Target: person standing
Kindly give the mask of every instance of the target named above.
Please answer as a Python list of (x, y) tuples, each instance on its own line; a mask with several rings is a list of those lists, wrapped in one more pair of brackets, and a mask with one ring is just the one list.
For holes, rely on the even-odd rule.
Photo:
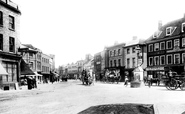
[(125, 76), (125, 81), (124, 85), (127, 86), (128, 84), (128, 78), (129, 77)]
[(152, 85), (152, 75), (148, 75), (148, 83), (149, 89)]

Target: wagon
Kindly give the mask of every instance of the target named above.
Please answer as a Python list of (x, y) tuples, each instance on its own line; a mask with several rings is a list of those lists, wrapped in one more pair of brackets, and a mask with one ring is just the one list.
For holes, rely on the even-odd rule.
[(165, 87), (169, 90), (175, 90), (179, 88), (182, 90), (185, 90), (185, 76), (183, 75), (176, 75), (170, 78), (168, 77), (162, 78), (163, 83), (164, 81)]

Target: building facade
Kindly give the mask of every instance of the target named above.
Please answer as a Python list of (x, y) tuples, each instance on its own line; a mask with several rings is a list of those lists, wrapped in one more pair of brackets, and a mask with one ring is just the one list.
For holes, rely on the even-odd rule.
[[(152, 75), (154, 79), (155, 78), (159, 78), (159, 79), (164, 75), (168, 75), (168, 73), (170, 70), (180, 75), (183, 74), (185, 66), (184, 62), (185, 60), (185, 15), (184, 17), (168, 23), (163, 26), (160, 26), (157, 32), (154, 33), (151, 37), (146, 40), (147, 46), (147, 60), (148, 58), (147, 64), (148, 64), (146, 69), (148, 75)], [(158, 24), (161, 25), (163, 24)]]
[(42, 72), (41, 71), (41, 52), (42, 54), (41, 50), (38, 50), (40, 49), (34, 47), (33, 45), (29, 44), (21, 44), (21, 45), (19, 49), (20, 54), (21, 52), (22, 58), (31, 70), (32, 70), (33, 74), (34, 75), (30, 75), (29, 72), (27, 75), (26, 71), (24, 71), (23, 75), (21, 71), (21, 76), (22, 74), (21, 78), (23, 79), (27, 77), (24, 76), (33, 76), (31, 77), (35, 78), (38, 83), (42, 83), (42, 75), (38, 73)]
[(19, 9), (18, 10), (18, 5), (17, 5), (9, 0), (0, 0), (0, 65), (4, 67), (1, 67), (6, 70), (7, 74), (8, 75), (2, 75), (0, 72), (0, 89), (8, 90), (11, 89), (16, 89), (15, 86), (16, 88), (15, 84), (19, 82), (20, 68), (21, 57), (18, 53), (18, 49), (20, 45), (19, 37), (20, 29), (20, 17), (21, 13)]
[(124, 51), (125, 43), (120, 43), (122, 44), (115, 44), (114, 46), (106, 47), (105, 51), (106, 50), (105, 54), (106, 52), (105, 56), (109, 58), (106, 59), (105, 57), (105, 66), (108, 66), (104, 69), (113, 70), (120, 70), (121, 80), (122, 81), (124, 81), (124, 73), (125, 65), (124, 61), (125, 63), (124, 58), (125, 58)]
[(76, 79), (78, 76), (78, 64), (74, 63), (70, 64), (67, 65), (68, 71), (68, 75), (69, 77), (67, 78), (72, 79)]
[(41, 73), (43, 76), (43, 82), (46, 83), (51, 82), (53, 80), (52, 77), (50, 73), (50, 68), (51, 70), (49, 60), (50, 60), (50, 56), (46, 54), (42, 53), (41, 58), (42, 59), (41, 66)]
[(102, 63), (102, 59), (101, 52), (97, 53), (94, 55), (94, 71), (96, 78), (96, 80), (101, 80), (102, 78), (101, 70), (103, 69), (101, 67)]
[[(127, 43), (125, 47), (124, 48), (124, 53), (125, 57), (124, 62), (125, 60), (124, 64), (125, 62), (125, 70), (128, 74), (129, 77), (128, 77), (131, 82), (133, 79), (133, 71), (136, 67), (141, 66), (144, 70), (147, 66), (147, 60), (146, 45), (144, 44), (144, 40), (138, 39), (137, 37), (133, 37), (133, 40)], [(147, 74), (145, 73), (144, 73), (145, 75)]]

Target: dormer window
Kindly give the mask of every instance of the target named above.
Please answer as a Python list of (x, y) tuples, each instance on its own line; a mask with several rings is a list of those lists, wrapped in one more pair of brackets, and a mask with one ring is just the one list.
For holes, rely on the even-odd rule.
[(185, 22), (183, 23), (182, 24), (181, 31), (184, 32), (185, 32)]
[(166, 36), (168, 36), (172, 34), (172, 27), (167, 27), (166, 30)]
[(162, 32), (163, 31), (158, 31), (153, 34), (153, 38), (158, 38)]

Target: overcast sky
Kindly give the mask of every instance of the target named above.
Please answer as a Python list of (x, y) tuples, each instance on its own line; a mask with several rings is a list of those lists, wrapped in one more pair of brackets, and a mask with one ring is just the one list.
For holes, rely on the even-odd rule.
[(137, 36), (139, 38), (146, 39), (150, 36), (157, 30), (158, 22), (160, 20), (162, 21), (163, 25), (168, 22), (177, 19), (182, 18), (185, 12), (184, 8), (185, 0), (11, 0), (19, 5), (19, 9), (20, 9), (22, 13), (20, 22), (21, 24), (20, 40), (22, 44), (31, 44), (36, 47), (40, 49), (47, 54), (54, 54), (56, 57), (56, 67), (69, 63), (76, 62), (77, 60), (84, 59), (86, 54), (89, 53), (93, 55), (103, 50), (104, 46), (108, 46), (113, 45), (116, 40), (119, 43), (127, 42), (131, 40), (133, 36)]

